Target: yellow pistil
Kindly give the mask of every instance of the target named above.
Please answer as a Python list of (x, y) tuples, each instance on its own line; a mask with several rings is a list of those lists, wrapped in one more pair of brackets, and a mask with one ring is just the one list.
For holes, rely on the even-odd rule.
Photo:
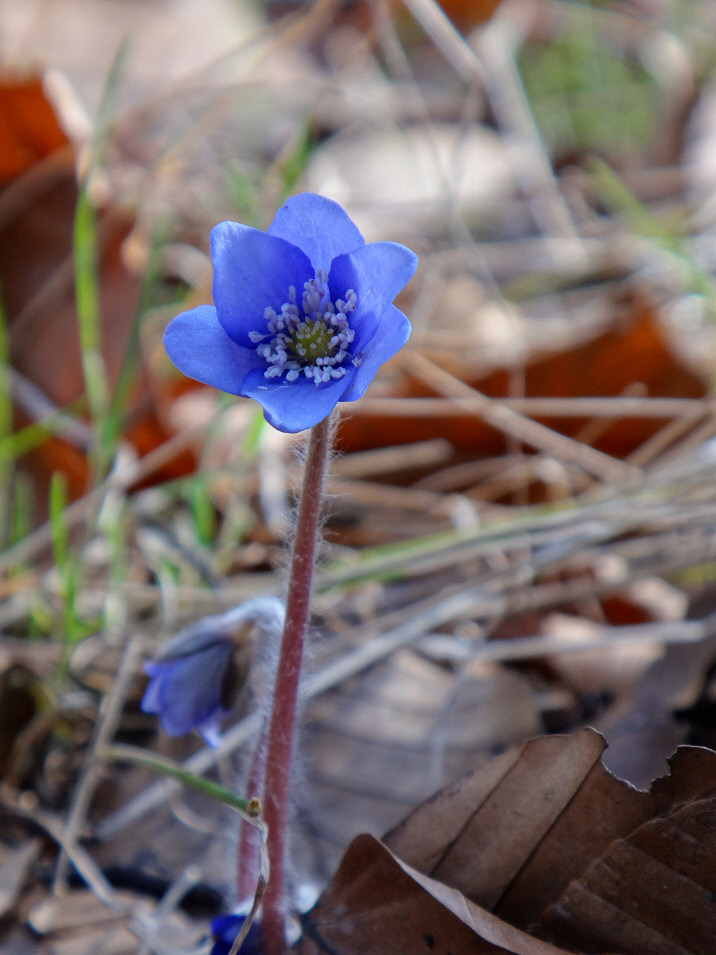
[(331, 339), (335, 333), (328, 329), (323, 319), (306, 319), (298, 324), (295, 330), (286, 343), (288, 350), (304, 363), (313, 364), (318, 357), (330, 357), (336, 349), (331, 346)]

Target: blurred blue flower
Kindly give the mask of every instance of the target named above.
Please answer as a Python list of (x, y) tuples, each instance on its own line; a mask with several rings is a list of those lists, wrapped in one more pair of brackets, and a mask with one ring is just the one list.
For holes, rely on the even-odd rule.
[[(245, 915), (225, 915), (213, 919), (211, 923), (211, 930), (216, 939), (209, 955), (229, 955), (231, 947), (245, 919)], [(262, 951), (260, 925), (254, 921), (240, 949), (241, 955), (261, 955)]]
[(163, 340), (170, 359), (186, 375), (227, 392), (252, 398), (262, 405), (266, 420), (278, 430), (295, 434), (325, 419), (338, 402), (360, 399), (379, 367), (404, 345), (412, 329), (405, 316), (391, 302), (413, 275), (418, 261), (414, 253), (404, 246), (389, 242), (367, 243), (341, 206), (323, 197), (305, 192), (288, 200), (265, 232), (227, 220), (211, 230), (210, 245), (213, 268), (213, 306), (203, 305), (180, 314), (168, 325)]
[(199, 651), (171, 660), (145, 664), (145, 672), (151, 677), (140, 707), (146, 712), (157, 714), (162, 728), (169, 736), (180, 736), (196, 728), (211, 746), (218, 745), (221, 718), (228, 709), (225, 699), (224, 687), (227, 681), (231, 649), (227, 643), (218, 642)]
[(143, 711), (157, 714), (162, 728), (169, 736), (179, 736), (196, 729), (212, 747), (218, 745), (221, 719), (231, 708), (241, 684), (236, 664), (237, 639), (244, 625), (252, 623), (277, 639), (283, 627), (284, 605), (274, 596), (254, 598), (224, 613), (206, 617), (180, 631), (161, 648), (156, 661), (144, 664), (144, 670), (151, 677), (140, 705)]

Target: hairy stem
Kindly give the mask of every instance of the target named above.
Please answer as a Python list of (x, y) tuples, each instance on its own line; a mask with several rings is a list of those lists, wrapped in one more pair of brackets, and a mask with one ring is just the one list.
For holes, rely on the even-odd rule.
[(304, 643), (309, 606), (315, 551), (323, 494), (324, 479), (330, 446), (332, 426), (327, 417), (311, 429), (305, 463), (303, 485), (299, 504), (291, 559), (285, 622), (278, 661), (268, 734), (264, 788), (264, 817), (269, 829), (268, 844), (270, 876), (263, 903), (263, 941), (266, 955), (281, 955), (285, 950), (285, 920), (287, 912), (285, 881), (286, 832), (295, 721)]

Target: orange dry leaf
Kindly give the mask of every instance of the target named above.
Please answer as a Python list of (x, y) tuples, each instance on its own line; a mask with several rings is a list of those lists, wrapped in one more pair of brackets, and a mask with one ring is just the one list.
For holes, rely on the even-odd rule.
[(3, 145), (0, 151), (0, 186), (4, 185), (38, 162), (69, 142), (65, 133), (44, 93), (42, 79), (38, 76), (23, 77), (5, 77), (0, 82), (0, 141)]
[[(78, 191), (74, 154), (43, 91), (40, 77), (20, 81), (8, 79), (0, 85), (0, 139), (8, 144), (7, 154), (3, 151), (0, 172), (6, 185), (0, 194), (0, 284), (9, 331), (10, 356), (13, 367), (60, 409), (82, 400), (84, 385), (74, 294), (73, 230)], [(118, 379), (139, 302), (140, 278), (125, 266), (121, 249), (133, 225), (132, 216), (110, 204), (97, 212), (97, 259), (100, 302), (100, 328), (101, 350), (110, 393)], [(71, 498), (85, 492), (89, 475), (86, 449), (53, 436), (24, 457), (22, 464), (35, 481), (38, 499), (44, 499), (49, 475), (58, 470), (67, 476)], [(156, 416), (146, 372), (140, 368), (133, 384), (126, 435), (142, 454), (152, 450), (169, 435)], [(38, 419), (32, 410), (17, 408), (16, 425), (21, 428)], [(183, 474), (192, 465), (185, 460), (180, 463)]]
[[(492, 17), (502, 0), (439, 0), (439, 4), (458, 30), (466, 33), (486, 22)], [(369, 30), (375, 20), (375, 12), (365, 0), (345, 0), (337, 5), (340, 23), (349, 23), (362, 30)], [(266, 0), (266, 4), (271, 15), (276, 16), (294, 10), (298, 4), (295, 0)], [(388, 7), (399, 23), (405, 20), (405, 0), (389, 0)]]
[(455, 26), (463, 33), (467, 33), (490, 20), (502, 0), (439, 0), (439, 4)]
[[(708, 392), (708, 382), (670, 347), (658, 314), (648, 297), (640, 292), (635, 292), (618, 303), (606, 303), (615, 317), (607, 330), (585, 343), (556, 353), (528, 358), (523, 373), (524, 397), (601, 397), (618, 396), (636, 389), (640, 395), (655, 397), (702, 397)], [(355, 450), (428, 440), (438, 436), (451, 442), (456, 449), (486, 456), (507, 453), (506, 436), (487, 425), (478, 415), (424, 415), (411, 418), (394, 414), (386, 401), (385, 412), (362, 411), (360, 402), (351, 408), (351, 415), (340, 425), (339, 442), (342, 450)], [(664, 424), (660, 419), (631, 419), (606, 423), (592, 444), (602, 452), (621, 458), (629, 454)], [(500, 368), (487, 375), (477, 373), (466, 364), (463, 355), (442, 355), (434, 360), (458, 378), (488, 397), (499, 399), (510, 395), (510, 381), (515, 372), (513, 368)], [(391, 391), (391, 397), (435, 397), (437, 393), (413, 373), (402, 373)], [(584, 419), (571, 417), (562, 419), (540, 419), (542, 423), (563, 434), (576, 437), (588, 422)]]

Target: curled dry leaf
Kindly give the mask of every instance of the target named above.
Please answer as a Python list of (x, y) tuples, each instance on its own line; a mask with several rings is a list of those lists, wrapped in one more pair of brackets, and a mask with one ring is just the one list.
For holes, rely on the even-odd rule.
[(519, 955), (568, 955), (565, 951), (516, 929), (465, 898), (461, 893), (426, 876), (402, 862), (381, 843), (370, 836), (362, 835), (353, 840), (331, 885), (312, 912), (304, 920), (304, 936), (297, 949), (302, 955), (362, 953), (368, 955), (447, 953), (451, 955), (478, 955), (509, 952)]
[[(424, 803), (384, 839), (388, 852), (361, 837), (352, 844), (336, 877), (307, 919), (301, 955), (316, 952), (506, 951), (526, 955), (564, 949), (542, 948), (538, 938), (571, 951), (595, 953), (702, 955), (713, 950), (716, 922), (711, 900), (716, 889), (716, 753), (694, 747), (682, 747), (670, 761), (671, 774), (656, 781), (649, 792), (637, 790), (610, 774), (601, 763), (605, 740), (587, 728), (569, 737), (539, 737), (514, 748)], [(460, 948), (467, 925), (473, 935), (472, 948)]]
[(539, 737), (504, 753), (478, 772), (448, 788), (422, 806), (385, 838), (389, 847), (405, 861), (434, 878), (461, 890), (470, 899), (525, 928), (612, 840), (633, 830), (645, 817), (645, 794), (630, 788), (606, 772), (600, 761), (605, 744), (602, 738), (589, 729), (570, 736)]

